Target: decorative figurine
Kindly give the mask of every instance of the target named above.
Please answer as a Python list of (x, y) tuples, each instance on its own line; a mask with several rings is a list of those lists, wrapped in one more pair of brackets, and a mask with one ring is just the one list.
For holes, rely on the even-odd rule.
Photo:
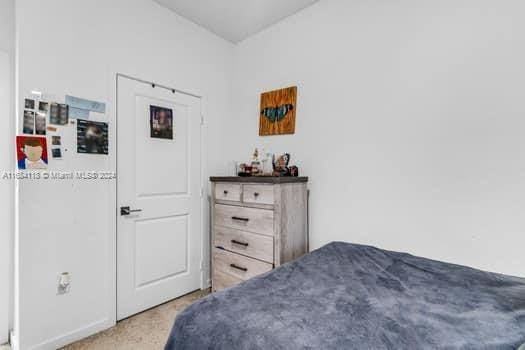
[(252, 166), (251, 174), (255, 176), (257, 176), (262, 175), (262, 171), (261, 164), (259, 160), (259, 152), (257, 148), (256, 147), (252, 157), (251, 168)]
[(290, 154), (286, 153), (277, 158), (276, 160), (274, 155), (274, 161), (273, 159), (274, 169), (274, 176), (290, 176), (290, 171), (288, 167), (288, 166), (290, 159)]
[(273, 174), (273, 167), (272, 154), (270, 153), (265, 153), (263, 150), (264, 157), (262, 160), (262, 170), (263, 176), (272, 176)]
[(266, 153), (264, 149), (260, 152), (256, 147), (253, 153), (251, 162), (244, 163), (240, 162), (236, 163), (236, 169), (237, 175), (242, 177), (257, 176), (276, 176), (274, 177), (292, 176), (296, 177), (299, 176), (299, 170), (297, 166), (289, 166), (291, 157), (288, 152), (277, 157), (276, 154)]

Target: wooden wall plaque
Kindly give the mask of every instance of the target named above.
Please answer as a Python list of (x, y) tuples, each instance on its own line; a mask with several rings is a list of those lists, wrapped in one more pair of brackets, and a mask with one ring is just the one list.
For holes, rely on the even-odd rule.
[(259, 135), (262, 136), (277, 135), (294, 134), (295, 132), (297, 97), (297, 86), (292, 87), (266, 92), (261, 94), (260, 114), (260, 122)]

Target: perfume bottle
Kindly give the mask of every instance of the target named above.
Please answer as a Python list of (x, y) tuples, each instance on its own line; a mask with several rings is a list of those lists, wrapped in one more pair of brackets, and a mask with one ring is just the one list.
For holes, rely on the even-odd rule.
[(262, 169), (263, 175), (267, 176), (271, 176), (273, 173), (273, 155), (270, 153), (263, 150)]
[(259, 152), (257, 148), (256, 147), (252, 157), (251, 167), (252, 165), (252, 175), (259, 176), (257, 175), (262, 175), (262, 171), (260, 159)]

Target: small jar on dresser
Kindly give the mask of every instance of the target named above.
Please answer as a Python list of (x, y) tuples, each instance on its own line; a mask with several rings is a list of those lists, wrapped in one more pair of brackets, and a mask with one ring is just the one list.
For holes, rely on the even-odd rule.
[(212, 187), (212, 291), (216, 292), (233, 286), (288, 262), (298, 258), (307, 253), (308, 247), (307, 218), (307, 177), (211, 177)]

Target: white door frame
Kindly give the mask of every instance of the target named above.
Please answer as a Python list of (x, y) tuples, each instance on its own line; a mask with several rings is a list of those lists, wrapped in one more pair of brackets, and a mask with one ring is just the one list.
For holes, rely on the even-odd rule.
[[(209, 234), (207, 234), (209, 224), (209, 211), (206, 203), (208, 202), (206, 174), (207, 174), (207, 138), (206, 125), (204, 116), (205, 104), (205, 97), (201, 94), (167, 86), (171, 84), (156, 83), (145, 79), (138, 78), (132, 75), (116, 72), (111, 75), (112, 91), (115, 95), (110, 99), (115, 102), (113, 108), (115, 115), (114, 122), (115, 126), (110, 134), (113, 136), (114, 146), (110, 148), (110, 152), (113, 151), (115, 155), (115, 160), (114, 169), (118, 169), (118, 155), (117, 142), (116, 138), (118, 125), (118, 78), (125, 78), (135, 81), (187, 95), (200, 99), (201, 103), (201, 171), (200, 177), (201, 193), (201, 220), (200, 227), (202, 247), (201, 248), (201, 257), (203, 261), (200, 273), (200, 288), (204, 289), (209, 287), (210, 282), (208, 276), (210, 268), (208, 263), (210, 254), (209, 249)], [(111, 232), (114, 232), (114, 247), (111, 248), (115, 253), (112, 263), (112, 270), (115, 271), (114, 290), (111, 297), (114, 302), (113, 311), (116, 318), (117, 308), (116, 278), (117, 270), (117, 245), (116, 241), (117, 233), (117, 221), (120, 214), (117, 201), (118, 195), (117, 182), (114, 182), (114, 188), (112, 191), (114, 194), (114, 201), (113, 205), (115, 212), (113, 219)]]

